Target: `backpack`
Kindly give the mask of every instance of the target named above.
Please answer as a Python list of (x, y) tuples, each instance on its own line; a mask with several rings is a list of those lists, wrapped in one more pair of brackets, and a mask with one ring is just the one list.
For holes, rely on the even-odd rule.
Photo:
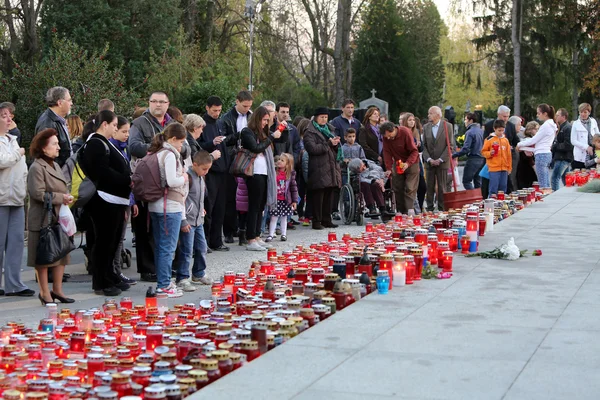
[[(81, 208), (88, 203), (96, 192), (96, 185), (86, 174), (81, 166), (81, 157), (87, 145), (87, 141), (83, 146), (66, 161), (62, 168), (63, 175), (65, 176), (68, 185), (70, 185), (70, 193), (74, 199), (73, 203), (70, 206), (70, 208)], [(101, 141), (105, 149), (106, 156), (110, 156), (110, 150), (104, 141), (97, 139)], [(94, 138), (89, 139), (93, 140)]]
[(165, 149), (161, 149), (158, 151), (147, 155), (141, 159), (138, 159), (131, 178), (133, 186), (132, 191), (136, 200), (146, 202), (154, 202), (159, 200), (165, 196), (167, 191), (166, 184), (161, 178), (158, 156), (158, 154)]

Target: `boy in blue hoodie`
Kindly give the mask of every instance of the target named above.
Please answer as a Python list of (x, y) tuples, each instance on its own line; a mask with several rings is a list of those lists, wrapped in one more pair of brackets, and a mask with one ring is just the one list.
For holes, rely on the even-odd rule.
[[(189, 179), (189, 191), (185, 205), (185, 218), (182, 222), (180, 231), (177, 262), (175, 263), (176, 275), (176, 284), (181, 290), (190, 292), (196, 290), (195, 285), (208, 285), (212, 284), (211, 280), (205, 276), (207, 248), (208, 249), (203, 226), (205, 213), (204, 202), (206, 191), (206, 186), (204, 178), (212, 166), (212, 156), (207, 152), (201, 149), (192, 158), (193, 163), (187, 172)], [(192, 269), (192, 276), (190, 281), (190, 266), (194, 257)]]

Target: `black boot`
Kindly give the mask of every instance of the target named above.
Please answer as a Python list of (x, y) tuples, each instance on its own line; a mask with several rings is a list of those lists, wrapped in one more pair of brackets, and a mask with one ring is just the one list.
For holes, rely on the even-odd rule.
[(244, 230), (240, 230), (238, 231), (239, 241), (239, 246), (245, 246), (249, 243), (248, 242), (246, 239), (246, 231)]

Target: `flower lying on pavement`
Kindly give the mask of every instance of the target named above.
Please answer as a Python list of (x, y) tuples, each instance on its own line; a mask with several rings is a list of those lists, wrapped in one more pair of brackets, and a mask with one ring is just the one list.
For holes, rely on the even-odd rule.
[(538, 249), (537, 249), (533, 251), (532, 254), (534, 256), (541, 256), (542, 254), (542, 250)]
[[(491, 251), (483, 252), (478, 252), (465, 255), (467, 257), (474, 257), (478, 256), (484, 258), (490, 258), (511, 260), (515, 260), (521, 257), (527, 256), (527, 250), (519, 250), (515, 243), (513, 238), (510, 238), (508, 243), (498, 247)], [(540, 254), (541, 256), (541, 250), (539, 250)]]

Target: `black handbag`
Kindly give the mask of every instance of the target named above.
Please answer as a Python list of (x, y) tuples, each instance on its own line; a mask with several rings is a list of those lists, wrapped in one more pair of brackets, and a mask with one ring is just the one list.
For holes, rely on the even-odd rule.
[(47, 265), (55, 263), (63, 258), (76, 248), (71, 239), (62, 228), (58, 222), (52, 223), (53, 208), (52, 207), (52, 192), (46, 192), (44, 196), (44, 208), (46, 212), (48, 224), (40, 230), (39, 240), (37, 246), (36, 257), (35, 261), (36, 265)]

